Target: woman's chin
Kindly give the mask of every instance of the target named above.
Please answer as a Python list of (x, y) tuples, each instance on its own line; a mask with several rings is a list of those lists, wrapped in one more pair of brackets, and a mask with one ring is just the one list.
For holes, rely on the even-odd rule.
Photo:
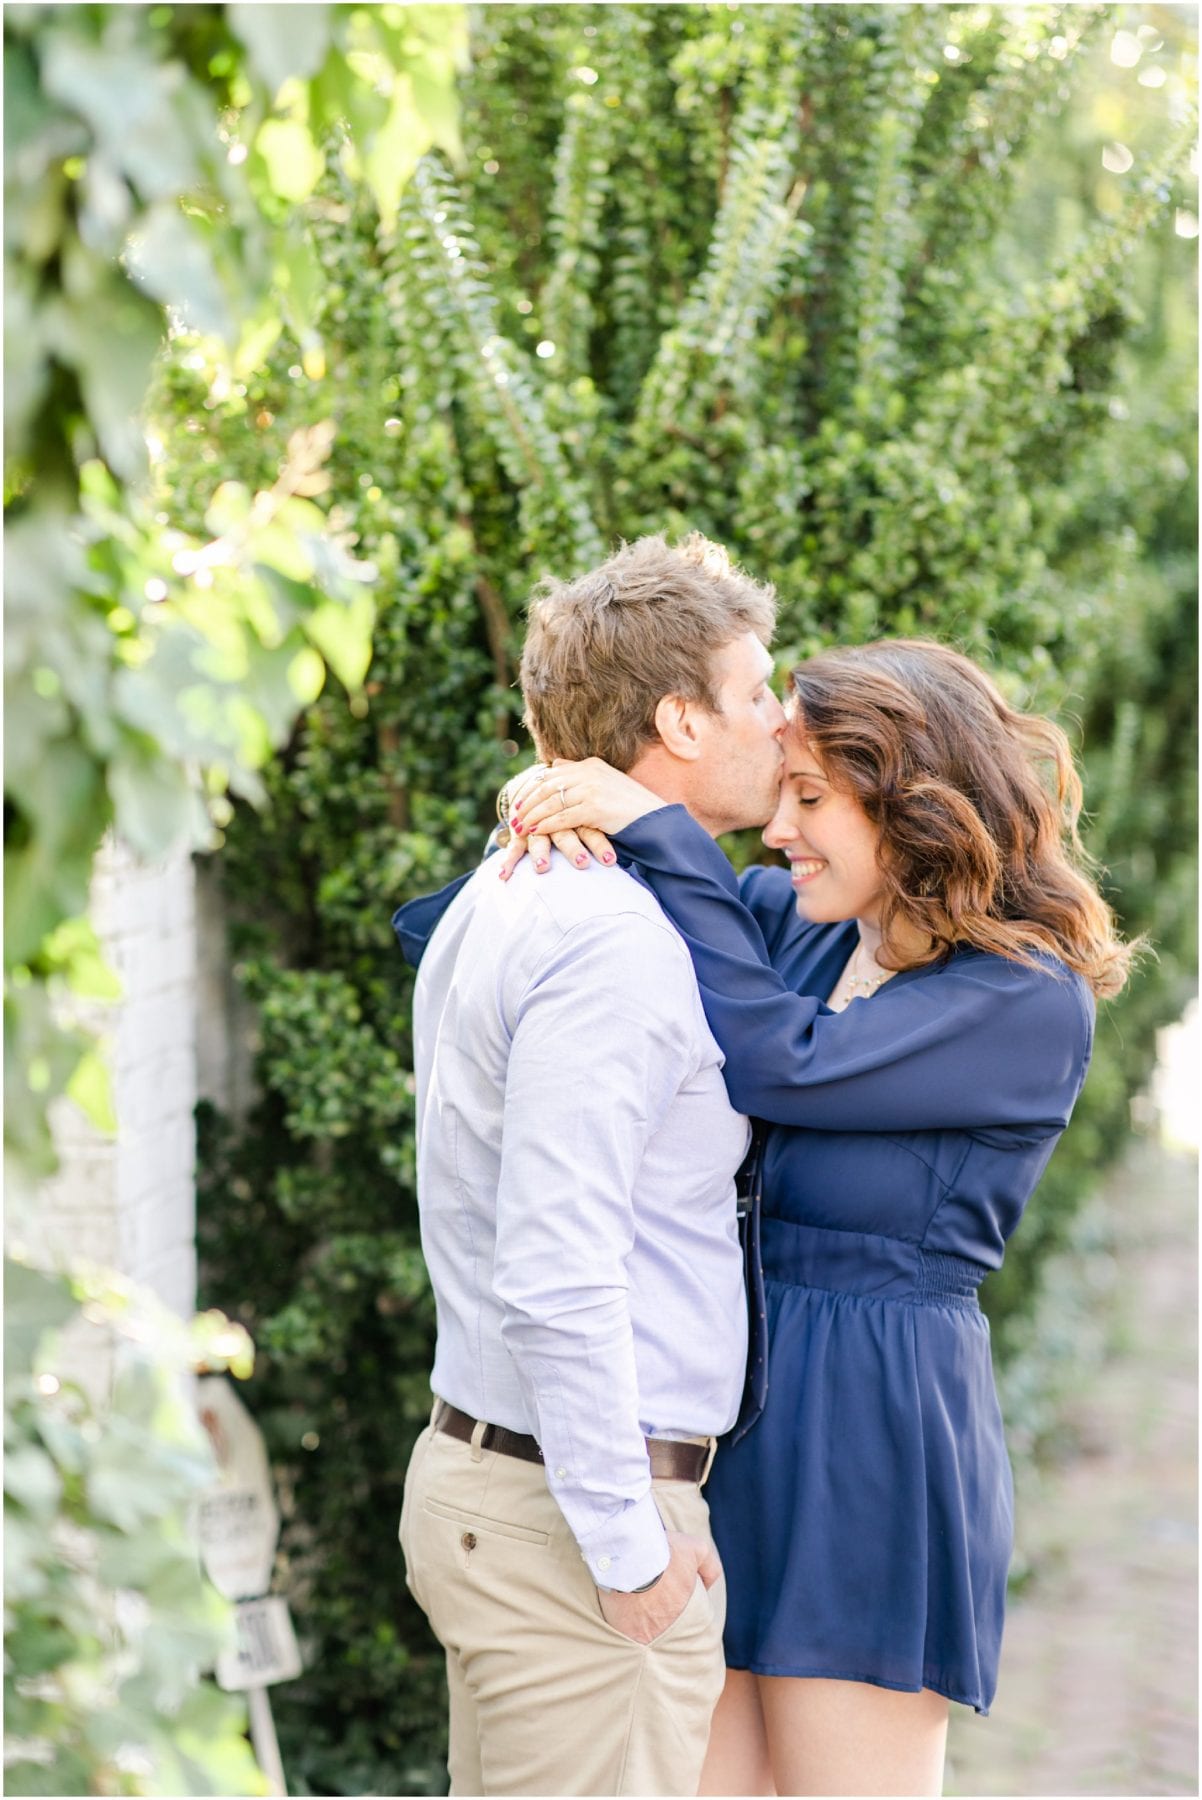
[(817, 896), (812, 896), (804, 891), (796, 893), (795, 906), (799, 917), (808, 923), (819, 924), (845, 922), (848, 915), (823, 903)]

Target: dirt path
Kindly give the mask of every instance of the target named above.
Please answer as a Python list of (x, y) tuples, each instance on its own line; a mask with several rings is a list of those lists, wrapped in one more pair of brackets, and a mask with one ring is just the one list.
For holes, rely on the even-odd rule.
[(1074, 1446), (1072, 1457), (1048, 1471), (1037, 1495), (1028, 1494), (1018, 1516), (1019, 1544), (1038, 1576), (1010, 1607), (996, 1707), (987, 1721), (954, 1710), (946, 1793), (963, 1796), (1138, 1796), (1198, 1794), (1197, 1433), (1197, 1165), (1194, 1158), (1139, 1141), (1109, 1199), (1119, 1271), (1108, 1357), (1071, 1401), (1065, 1438)]

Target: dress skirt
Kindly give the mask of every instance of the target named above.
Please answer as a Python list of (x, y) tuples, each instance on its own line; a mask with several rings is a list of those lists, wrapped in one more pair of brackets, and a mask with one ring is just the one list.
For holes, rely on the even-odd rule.
[(763, 1247), (769, 1340), (768, 1389), (763, 1415), (744, 1437), (720, 1446), (706, 1493), (729, 1594), (725, 1643), (728, 1667), (769, 1675), (854, 1680), (906, 1691), (928, 1688), (986, 1714), (995, 1692), (1012, 1537), (1012, 1483), (991, 1367), (989, 1328), (974, 1291), (986, 1271), (978, 1264), (894, 1240), (764, 1218)]

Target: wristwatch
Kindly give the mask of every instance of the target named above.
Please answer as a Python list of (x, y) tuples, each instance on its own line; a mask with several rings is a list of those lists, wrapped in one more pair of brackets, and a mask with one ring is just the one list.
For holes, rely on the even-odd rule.
[(640, 1594), (644, 1593), (655, 1587), (667, 1572), (667, 1567), (649, 1581), (631, 1590), (621, 1590), (610, 1588), (599, 1587), (599, 1592), (610, 1593), (617, 1593)]

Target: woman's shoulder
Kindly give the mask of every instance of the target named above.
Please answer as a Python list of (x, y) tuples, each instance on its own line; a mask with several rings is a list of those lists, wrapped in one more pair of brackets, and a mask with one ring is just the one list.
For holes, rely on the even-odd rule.
[(1029, 1030), (1041, 1019), (1060, 1026), (1077, 1025), (1090, 1041), (1095, 1015), (1095, 1000), (1089, 984), (1082, 975), (1050, 952), (1036, 952), (1030, 961), (1021, 961), (973, 946), (962, 945), (935, 971), (949, 992), (955, 988), (967, 994), (987, 989), (1000, 1011), (999, 1017), (1009, 1013)]

